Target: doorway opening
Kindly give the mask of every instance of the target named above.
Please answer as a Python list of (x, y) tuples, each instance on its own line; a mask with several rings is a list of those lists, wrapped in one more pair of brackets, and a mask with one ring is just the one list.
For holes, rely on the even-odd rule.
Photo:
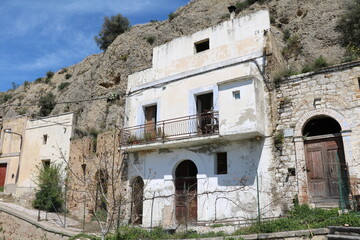
[(196, 103), (198, 118), (198, 125), (197, 123), (198, 128), (198, 132), (202, 134), (210, 133), (209, 131), (209, 127), (207, 126), (211, 126), (213, 115), (213, 93), (211, 92), (209, 93), (198, 95), (196, 97)]
[(183, 224), (194, 223), (197, 221), (197, 178), (196, 178), (198, 171), (196, 165), (190, 160), (183, 160), (177, 167), (175, 171), (175, 193), (176, 219), (179, 224)]
[(131, 211), (131, 218), (130, 220), (132, 224), (142, 224), (143, 216), (143, 199), (144, 183), (143, 179), (139, 176), (133, 180), (132, 188), (132, 192)]
[(325, 116), (319, 116), (308, 121), (304, 127), (302, 133), (305, 138), (305, 147), (306, 169), (308, 181), (308, 187), (313, 203), (320, 207), (335, 207), (340, 206), (345, 208), (348, 204), (348, 197), (349, 193), (347, 165), (345, 160), (344, 149), (341, 134), (341, 127), (339, 123), (332, 118)]

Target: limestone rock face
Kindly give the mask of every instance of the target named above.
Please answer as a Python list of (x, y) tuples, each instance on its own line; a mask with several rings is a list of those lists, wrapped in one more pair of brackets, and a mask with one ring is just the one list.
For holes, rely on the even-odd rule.
[[(49, 83), (39, 83), (33, 82), (4, 93), (0, 93), (0, 99), (6, 94), (11, 94), (13, 98), (0, 105), (0, 114), (7, 118), (19, 114), (35, 115), (39, 110), (37, 103), (39, 97), (50, 91), (55, 95), (58, 103), (52, 113), (53, 114), (71, 111), (76, 113), (75, 127), (83, 130), (112, 128), (114, 125), (121, 126), (123, 117), (127, 76), (132, 73), (151, 67), (152, 51), (153, 46), (160, 45), (180, 36), (190, 34), (229, 19), (227, 6), (235, 4), (235, 0), (194, 0), (175, 11), (176, 17), (170, 21), (154, 22), (134, 26), (129, 30), (117, 37), (107, 50), (101, 54), (88, 56), (81, 63), (57, 71)], [(280, 50), (286, 46), (283, 40), (283, 34), (287, 29), (292, 36), (298, 36), (299, 48), (297, 52), (290, 54), (286, 57), (288, 65), (298, 69), (321, 55), (331, 63), (339, 63), (345, 50), (338, 43), (338, 33), (333, 30), (339, 15), (344, 12), (346, 5), (350, 0), (303, 0), (299, 1), (289, 0), (271, 0), (262, 5), (256, 3), (237, 15), (244, 15), (262, 8), (269, 8), (271, 15), (272, 31)], [(113, 101), (107, 101), (108, 96), (120, 95), (120, 99)], [(68, 81), (70, 85), (60, 90), (59, 85)], [(152, 44), (149, 38), (154, 38)]]

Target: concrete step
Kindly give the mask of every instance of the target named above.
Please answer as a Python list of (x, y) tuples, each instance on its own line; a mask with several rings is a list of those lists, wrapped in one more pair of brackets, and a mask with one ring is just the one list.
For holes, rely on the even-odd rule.
[(328, 234), (327, 237), (328, 240), (360, 240), (360, 236), (344, 235), (332, 234)]
[(353, 227), (335, 226), (331, 226), (327, 228), (330, 230), (330, 234), (335, 234), (348, 235), (350, 234), (356, 236), (360, 236), (360, 227)]

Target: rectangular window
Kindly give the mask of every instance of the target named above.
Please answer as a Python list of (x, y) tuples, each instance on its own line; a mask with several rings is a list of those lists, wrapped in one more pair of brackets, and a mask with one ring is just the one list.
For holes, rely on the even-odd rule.
[(209, 39), (204, 39), (204, 40), (197, 42), (193, 45), (195, 45), (195, 49), (196, 53), (198, 53), (209, 49)]
[(46, 168), (50, 166), (50, 160), (48, 159), (46, 160), (42, 160), (42, 165), (45, 169)]
[(216, 174), (227, 174), (227, 153), (225, 152), (221, 152), (216, 154)]
[(360, 76), (358, 79), (358, 88), (360, 91)]
[(46, 133), (44, 136), (43, 134), (43, 143), (44, 145), (47, 144), (48, 136)]
[(240, 99), (240, 91), (239, 90), (237, 91), (233, 91), (233, 98), (236, 99)]

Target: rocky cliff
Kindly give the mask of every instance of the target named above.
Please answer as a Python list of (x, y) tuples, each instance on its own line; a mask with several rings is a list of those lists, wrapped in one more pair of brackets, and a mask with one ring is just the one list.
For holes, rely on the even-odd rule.
[[(127, 82), (127, 75), (151, 67), (152, 51), (153, 46), (162, 44), (182, 35), (187, 35), (229, 19), (228, 6), (237, 3), (233, 0), (194, 0), (179, 9), (174, 13), (175, 19), (158, 22), (154, 22), (134, 26), (128, 31), (121, 35), (101, 54), (89, 56), (79, 63), (56, 72), (49, 82), (45, 83), (44, 79), (25, 84), (14, 90), (4, 93), (0, 93), (0, 99), (3, 99), (0, 108), (0, 114), (7, 118), (19, 114), (36, 114), (39, 110), (37, 104), (39, 97), (50, 91), (55, 95), (58, 103), (52, 112), (54, 114), (71, 111), (76, 112), (76, 128), (84, 130), (110, 128), (115, 125), (121, 126), (124, 107), (124, 93)], [(338, 43), (338, 33), (334, 31), (337, 19), (344, 11), (349, 0), (321, 0), (317, 1), (309, 0), (268, 0), (263, 4), (256, 3), (241, 12), (237, 16), (252, 12), (262, 8), (268, 8), (271, 14), (272, 32), (278, 46), (282, 49), (288, 67), (298, 69), (322, 55), (329, 63), (339, 63), (345, 51)], [(296, 44), (290, 48), (285, 40), (291, 38)], [(121, 97), (117, 100), (110, 100), (117, 95)], [(68, 82), (68, 87), (63, 83)]]

